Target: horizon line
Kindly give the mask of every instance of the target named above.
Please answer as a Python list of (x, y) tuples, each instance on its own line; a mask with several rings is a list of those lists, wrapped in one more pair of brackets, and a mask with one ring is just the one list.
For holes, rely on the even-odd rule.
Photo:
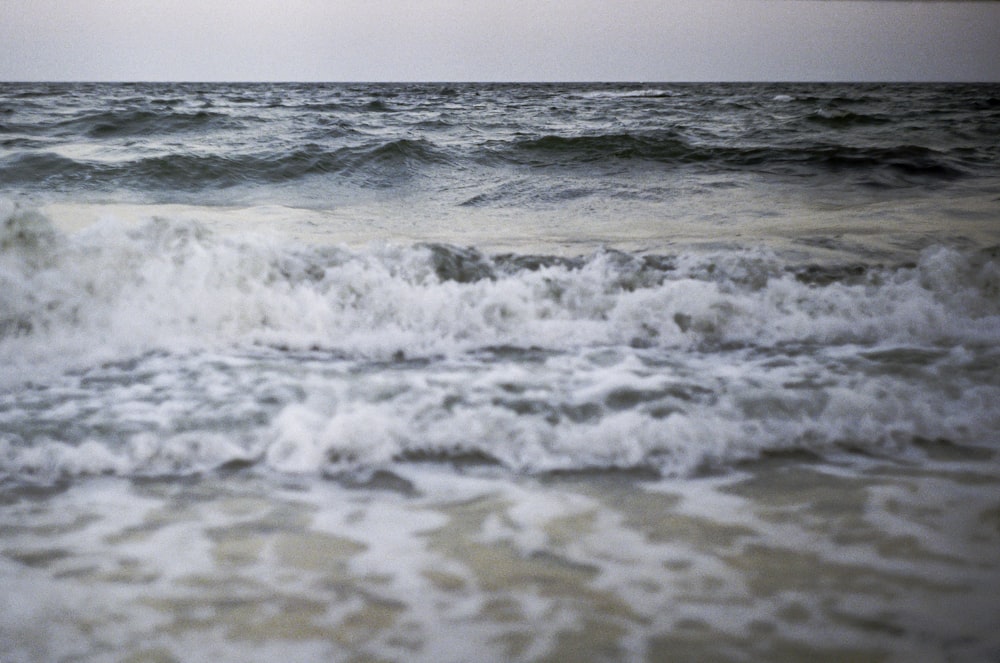
[(664, 80), (613, 79), (567, 79), (563, 80), (549, 79), (527, 80), (506, 79), (488, 80), (461, 79), (457, 80), (413, 79), (334, 80), (304, 79), (123, 79), (82, 79), (0, 79), (0, 84), (215, 84), (255, 85), (276, 84), (349, 85), (660, 85), (721, 84), (949, 84), (1000, 84), (1000, 79), (793, 79), (686, 79)]

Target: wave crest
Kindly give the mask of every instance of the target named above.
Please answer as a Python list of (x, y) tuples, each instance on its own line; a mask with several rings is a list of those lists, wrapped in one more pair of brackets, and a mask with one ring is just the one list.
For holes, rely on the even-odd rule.
[(327, 348), (382, 357), (401, 351), (409, 356), (465, 351), (487, 346), (550, 347), (630, 343), (646, 347), (710, 347), (715, 344), (844, 343), (886, 343), (993, 342), (998, 340), (998, 262), (995, 250), (973, 251), (944, 247), (926, 249), (915, 266), (794, 265), (763, 249), (656, 256), (603, 250), (579, 259), (510, 254), (490, 256), (473, 249), (440, 244), (374, 247), (363, 250), (300, 246), (256, 238), (239, 239), (217, 235), (197, 223), (156, 219), (133, 229), (108, 223), (63, 239), (37, 211), (6, 210), (2, 238), (2, 309), (10, 344), (10, 330), (31, 330), (40, 351), (50, 335), (88, 345), (99, 337), (104, 345), (120, 343), (154, 349), (178, 342)]

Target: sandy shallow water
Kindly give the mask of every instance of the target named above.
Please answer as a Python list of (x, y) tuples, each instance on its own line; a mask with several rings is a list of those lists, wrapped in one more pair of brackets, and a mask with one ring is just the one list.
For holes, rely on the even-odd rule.
[(989, 451), (941, 445), (933, 468), (874, 461), (818, 464), (779, 458), (756, 462), (726, 476), (673, 480), (626, 474), (514, 477), (494, 469), (412, 465), (400, 471), (317, 479), (259, 476), (244, 471), (182, 480), (96, 478), (61, 488), (8, 490), (0, 507), (1, 654), (4, 661), (122, 661), (415, 660), (423, 661), (502, 660), (670, 660), (989, 661), (1000, 653), (997, 600), (1000, 590), (1000, 473), (966, 461)]

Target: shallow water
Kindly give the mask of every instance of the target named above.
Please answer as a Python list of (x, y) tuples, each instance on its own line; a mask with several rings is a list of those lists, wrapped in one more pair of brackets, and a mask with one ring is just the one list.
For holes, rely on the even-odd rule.
[(318, 480), (228, 474), (191, 480), (110, 478), (6, 495), (2, 510), (5, 660), (269, 660), (278, 655), (303, 660), (806, 660), (991, 660), (998, 651), (996, 604), (1000, 534), (999, 475), (977, 462), (985, 451), (945, 447), (938, 462), (903, 465), (878, 461), (826, 463), (783, 457), (744, 466), (724, 476), (669, 480), (638, 476), (585, 474), (532, 478), (481, 469), (457, 470), (432, 464), (361, 478)]

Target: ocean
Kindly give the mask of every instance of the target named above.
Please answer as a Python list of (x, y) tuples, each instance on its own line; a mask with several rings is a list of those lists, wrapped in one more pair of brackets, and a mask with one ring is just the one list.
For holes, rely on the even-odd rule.
[(1000, 661), (1000, 86), (925, 84), (0, 84), (0, 659), (7, 663), (63, 661)]

